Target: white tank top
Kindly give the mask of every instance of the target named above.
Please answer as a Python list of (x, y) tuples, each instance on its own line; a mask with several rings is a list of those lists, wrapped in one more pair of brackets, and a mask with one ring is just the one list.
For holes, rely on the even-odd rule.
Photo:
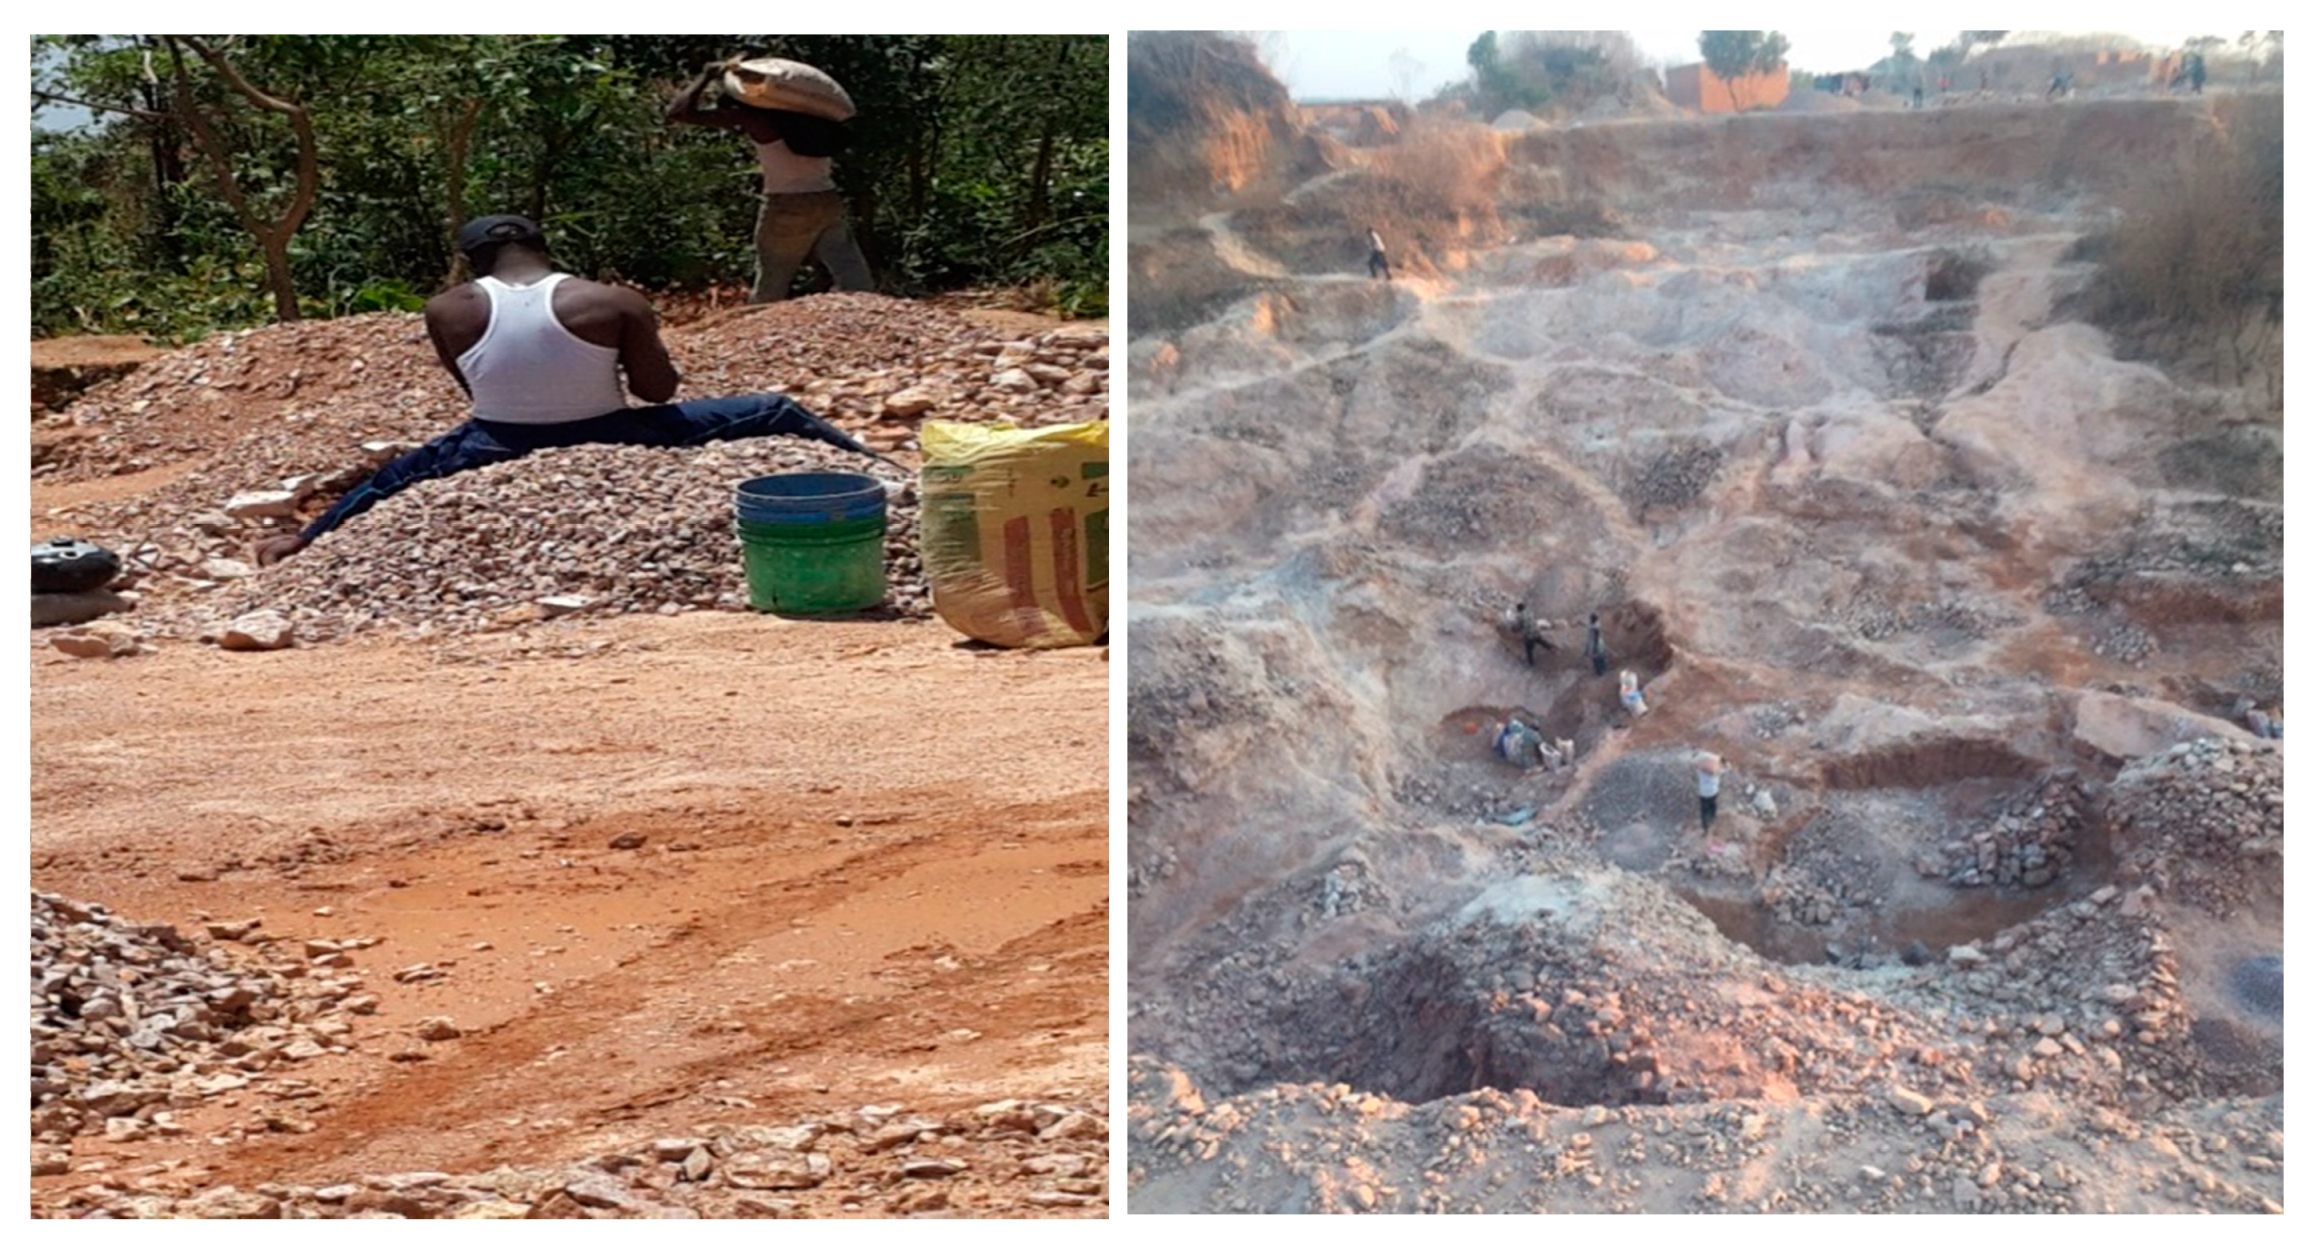
[(470, 384), (475, 416), (485, 420), (526, 424), (555, 424), (594, 418), (627, 407), (618, 370), (618, 350), (581, 340), (561, 324), (552, 310), (553, 291), (569, 274), (556, 272), (530, 286), (515, 286), (485, 275), (475, 280), (492, 302), (488, 327), (479, 341), (458, 357), (458, 366)]
[(831, 174), (831, 158), (801, 156), (781, 141), (757, 145), (757, 157), (763, 176), (763, 193), (772, 195), (823, 192), (835, 189)]

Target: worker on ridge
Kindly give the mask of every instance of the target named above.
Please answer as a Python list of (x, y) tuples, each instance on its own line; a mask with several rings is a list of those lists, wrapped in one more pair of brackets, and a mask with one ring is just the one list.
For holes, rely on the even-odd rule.
[(1525, 602), (1518, 602), (1508, 611), (1505, 622), (1508, 632), (1522, 643), (1526, 662), (1534, 668), (1536, 651), (1541, 648), (1553, 652), (1556, 648), (1543, 634), (1551, 622), (1532, 616)]
[[(814, 255), (840, 290), (868, 291), (874, 288), (870, 270), (848, 227), (844, 206), (832, 178), (832, 159), (848, 146), (849, 136), (844, 123), (793, 111), (757, 107), (732, 98), (719, 88), (723, 75), (746, 58), (739, 56), (711, 63), (667, 105), (667, 121), (740, 131), (754, 143), (762, 178), (761, 202), (756, 222), (757, 273), (748, 303), (755, 305), (784, 300), (802, 265)], [(718, 96), (708, 104), (703, 97), (710, 87)]]
[[(873, 452), (791, 400), (775, 393), (671, 403), (681, 380), (660, 337), (652, 307), (639, 292), (580, 279), (554, 269), (540, 228), (524, 216), (496, 215), (469, 222), (457, 240), (477, 277), (432, 298), (425, 306), (426, 326), (439, 360), (473, 400), (473, 416), (461, 425), (390, 462), (297, 534), (266, 539), (254, 548), (258, 563), (270, 564), (292, 555), (376, 503), (419, 482), (520, 458), (536, 450), (589, 443), (681, 447), (728, 439), (790, 433), (870, 456)], [(625, 388), (652, 406), (627, 406)]]
[(1597, 677), (1606, 674), (1608, 662), (1607, 652), (1602, 636), (1598, 612), (1589, 614), (1588, 631), (1585, 653), (1592, 663), (1593, 671)]
[(1371, 278), (1382, 278), (1390, 283), (1391, 276), (1390, 267), (1384, 242), (1376, 229), (1372, 227), (1366, 232), (1370, 251), (1367, 264)]

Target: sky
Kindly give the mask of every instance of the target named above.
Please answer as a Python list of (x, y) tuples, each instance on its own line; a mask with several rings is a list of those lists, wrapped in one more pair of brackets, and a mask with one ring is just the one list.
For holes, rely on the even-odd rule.
[[(1298, 99), (1422, 97), (1467, 74), (1466, 50), (1481, 33), (1480, 29), (1453, 31), (1312, 31), (1256, 32), (1270, 67)], [(1793, 69), (1823, 72), (1862, 68), (1888, 54), (1891, 29), (1857, 30), (1780, 25), (1790, 42), (1788, 61)], [(1682, 64), (1697, 61), (1697, 29), (1629, 28), (1637, 45), (1658, 64)], [(2202, 29), (2116, 27), (2150, 47), (2174, 46), (2195, 33), (2214, 33), (2233, 40), (2241, 31), (2213, 27)], [(1919, 54), (1955, 40), (1959, 30), (1903, 27), (1914, 31)]]

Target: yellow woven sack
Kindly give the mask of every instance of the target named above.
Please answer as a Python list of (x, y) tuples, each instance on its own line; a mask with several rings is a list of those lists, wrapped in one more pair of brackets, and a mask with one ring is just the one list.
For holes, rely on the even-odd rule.
[(948, 625), (971, 638), (1008, 648), (1053, 648), (1094, 643), (1107, 629), (1110, 476), (1107, 421), (1030, 429), (929, 420), (922, 426), (921, 551), (937, 612)]

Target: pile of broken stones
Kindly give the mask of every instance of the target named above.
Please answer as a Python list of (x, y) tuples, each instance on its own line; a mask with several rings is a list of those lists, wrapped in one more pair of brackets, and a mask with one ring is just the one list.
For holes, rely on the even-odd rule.
[(2118, 855), (2135, 874), (2175, 898), (2222, 915), (2230, 912), (2266, 883), (2279, 895), (2283, 863), (2282, 812), (2282, 766), (2279, 743), (2205, 737), (2126, 765), (2111, 787), (2109, 813)]
[[(255, 922), (209, 924), (210, 943), (187, 937), (172, 925), (128, 922), (99, 905), (36, 892), (32, 894), (31, 1023), (33, 1173), (64, 1173), (72, 1138), (100, 1134), (114, 1141), (184, 1134), (177, 1112), (252, 1087), (277, 1099), (297, 1100), (300, 1085), (283, 1073), (303, 1061), (350, 1046), (350, 1016), (374, 1011), (377, 999), (360, 994), (361, 978), (295, 965), (270, 966), (222, 943), (253, 935)], [(300, 1121), (286, 1111), (265, 1111), (267, 1129), (296, 1130)]]
[(2045, 887), (2063, 876), (2070, 867), (2089, 807), (2079, 774), (2072, 768), (2063, 768), (2046, 775), (2007, 800), (1972, 833), (1941, 846), (1934, 857), (1924, 856), (1916, 868), (1926, 878), (1943, 878), (1956, 886)]
[[(134, 612), (53, 640), (61, 650), (88, 658), (142, 654), (155, 639), (203, 639), (231, 648), (268, 649), (385, 628), (461, 634), (560, 617), (743, 608), (746, 598), (728, 491), (737, 481), (778, 471), (830, 470), (873, 474), (891, 485), (887, 615), (923, 619), (931, 610), (914, 532), (917, 499), (909, 473), (817, 443), (778, 437), (675, 451), (578, 446), (423, 485), (386, 501), (277, 569), (258, 570), (247, 557), (258, 538), (293, 530), (384, 462), (456, 422), (460, 399), (439, 380), (416, 317), (381, 315), (220, 335), (91, 391), (61, 418), (79, 432), (48, 468), (58, 479), (90, 479), (210, 454), (218, 470), (183, 476), (137, 497), (70, 508), (49, 518), (122, 550), (130, 570), (112, 587)], [(1003, 421), (1033, 427), (1107, 418), (1109, 357), (1103, 328), (1068, 326), (1017, 338), (928, 306), (868, 295), (828, 295), (724, 315), (666, 334), (686, 374), (684, 394), (787, 392), (882, 452), (915, 449), (921, 420)]]

